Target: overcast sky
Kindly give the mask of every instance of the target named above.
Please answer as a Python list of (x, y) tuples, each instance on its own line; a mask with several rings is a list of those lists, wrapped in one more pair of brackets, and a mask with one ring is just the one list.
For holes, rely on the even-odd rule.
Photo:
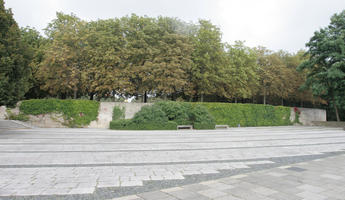
[(244, 40), (248, 46), (254, 47), (260, 45), (273, 50), (277, 50), (281, 49), (294, 52), (305, 47), (305, 43), (309, 40), (315, 30), (327, 26), (332, 15), (345, 9), (345, 0), (5, 0), (5, 8), (12, 8), (14, 17), (20, 26), (30, 26), (40, 30), (46, 27), (49, 22), (55, 18), (56, 11), (67, 13), (73, 13), (82, 19), (87, 20), (93, 20), (120, 17), (134, 13), (138, 15), (144, 15), (155, 17), (159, 15), (173, 17), (177, 17), (188, 22), (197, 22), (198, 19), (206, 19), (210, 20), (220, 28), (223, 34), (223, 41), (231, 43), (236, 40)]

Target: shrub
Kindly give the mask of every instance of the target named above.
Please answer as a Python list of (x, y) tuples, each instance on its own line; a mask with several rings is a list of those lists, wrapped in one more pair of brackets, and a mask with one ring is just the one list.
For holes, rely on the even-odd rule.
[(110, 129), (123, 130), (130, 130), (128, 129), (131, 125), (132, 121), (129, 119), (121, 119), (117, 120), (115, 122), (115, 120), (110, 122)]
[(161, 108), (157, 106), (143, 106), (140, 111), (135, 114), (132, 120), (133, 122), (137, 124), (146, 123), (163, 123), (168, 122), (168, 118)]
[(112, 120), (117, 121), (115, 120), (124, 119), (125, 117), (125, 110), (124, 106), (123, 108), (121, 108), (117, 106), (115, 106), (113, 110), (113, 113)]
[(173, 121), (180, 125), (185, 125), (192, 124), (190, 118), (192, 107), (190, 103), (186, 103), (169, 101), (161, 101), (154, 104), (154, 106), (156, 106), (160, 108), (166, 115), (167, 116), (169, 121)]
[(288, 107), (257, 104), (242, 104), (220, 103), (197, 103), (200, 105), (205, 106), (214, 118), (217, 125), (218, 124), (225, 124), (236, 128), (239, 124), (242, 126), (272, 126), (291, 125), (290, 118), (290, 108)]
[(110, 122), (110, 129), (121, 130), (175, 130), (177, 129), (177, 125), (175, 122), (169, 121), (161, 123), (150, 122), (136, 123), (129, 119), (123, 119), (119, 120)]
[(80, 127), (84, 125), (88, 125), (92, 121), (97, 119), (98, 114), (99, 102), (95, 101), (85, 100), (70, 100), (48, 99), (34, 99), (32, 100), (26, 100), (21, 103), (20, 107), (20, 111), (27, 115), (32, 114), (30, 115), (35, 115), (51, 113), (62, 113), (69, 127)]

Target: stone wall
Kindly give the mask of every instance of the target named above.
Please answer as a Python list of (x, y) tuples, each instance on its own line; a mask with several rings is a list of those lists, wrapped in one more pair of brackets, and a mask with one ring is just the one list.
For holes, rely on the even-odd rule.
[[(327, 121), (326, 114), (326, 110), (321, 109), (309, 108), (302, 108), (298, 107), (299, 112), (300, 110), (300, 115), (299, 120), (302, 125), (313, 125), (313, 121)], [(295, 115), (294, 108), (291, 108), (291, 112), (290, 119), (292, 123), (295, 119)]]
[(112, 112), (115, 106), (122, 107), (120, 108), (125, 108), (125, 119), (129, 119), (133, 118), (134, 114), (141, 110), (142, 107), (148, 105), (152, 105), (152, 103), (132, 103), (112, 102), (101, 102), (100, 105), (99, 112), (97, 120), (91, 122), (89, 126), (87, 127), (92, 128), (109, 128), (109, 124), (112, 119)]
[[(128, 119), (132, 118), (136, 112), (140, 111), (142, 107), (148, 105), (152, 105), (152, 103), (132, 103), (110, 102), (101, 102), (100, 105), (97, 120), (91, 122), (88, 128), (109, 128), (109, 124), (112, 119), (112, 113), (114, 106), (118, 106), (125, 109), (125, 118)], [(42, 115), (34, 116), (30, 115), (30, 121), (26, 122), (33, 126), (45, 128), (52, 128), (65, 127), (63, 117), (59, 115), (55, 114), (46, 114)], [(313, 121), (317, 121), (322, 122), (326, 121), (326, 110), (321, 109), (305, 108), (298, 108), (301, 112), (299, 120), (302, 125), (313, 125)], [(6, 115), (6, 107), (1, 105), (0, 110), (0, 119), (4, 119)], [(295, 118), (294, 108), (291, 108), (291, 114), (290, 119), (292, 123)], [(12, 113), (18, 114), (19, 110), (18, 107), (14, 109), (11, 109)]]

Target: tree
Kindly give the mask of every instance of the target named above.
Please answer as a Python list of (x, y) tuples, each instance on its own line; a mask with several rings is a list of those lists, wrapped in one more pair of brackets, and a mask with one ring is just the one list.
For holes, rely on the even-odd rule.
[(41, 35), (38, 31), (33, 28), (27, 27), (23, 28), (21, 28), (21, 38), (24, 43), (27, 46), (28, 52), (31, 58), (29, 65), (31, 70), (32, 75), (29, 80), (31, 86), (32, 86), (25, 96), (27, 98), (42, 98), (47, 96), (46, 92), (40, 89), (40, 87), (44, 84), (39, 80), (38, 76), (40, 69), (40, 65), (43, 60), (47, 42), (47, 39), (42, 36)]
[(193, 66), (190, 80), (191, 80), (192, 87), (194, 90), (191, 95), (195, 94), (199, 96), (201, 101), (203, 101), (205, 95), (216, 94), (217, 87), (219, 80), (218, 74), (221, 74), (221, 69), (224, 64), (224, 50), (223, 45), (221, 42), (221, 33), (218, 27), (214, 26), (211, 22), (203, 20), (199, 20), (199, 29), (196, 34), (193, 38), (193, 44), (194, 50), (192, 54)]
[(301, 64), (298, 68), (300, 70), (308, 70), (307, 78), (304, 87), (307, 88), (311, 88), (314, 95), (319, 96), (333, 105), (337, 120), (340, 121), (338, 106), (345, 106), (345, 10), (340, 13), (333, 15), (329, 26), (321, 29), (315, 32), (314, 35), (306, 45), (308, 48), (309, 59)]
[(84, 22), (74, 15), (68, 15), (61, 13), (57, 13), (57, 18), (50, 23), (46, 29), (46, 33), (50, 43), (48, 48), (46, 49), (44, 59), (41, 65), (39, 74), (40, 80), (44, 83), (41, 88), (53, 95), (72, 95), (76, 99), (78, 91), (81, 92), (85, 89), (82, 84), (82, 71), (86, 61), (81, 59), (82, 57), (81, 53), (85, 44), (83, 43), (81, 39), (83, 32), (83, 28)]
[(82, 60), (87, 61), (82, 71), (82, 84), (92, 100), (95, 93), (99, 97), (111, 94), (116, 94), (121, 95), (126, 93), (129, 86), (129, 78), (125, 74), (125, 68), (126, 66), (124, 61), (127, 57), (125, 46), (127, 42), (123, 34), (123, 29), (120, 20), (116, 19), (111, 19), (107, 20), (99, 20), (88, 23), (85, 27), (85, 33), (81, 39), (83, 41), (84, 45), (81, 51)]
[(235, 98), (235, 102), (237, 102), (237, 98), (249, 98), (254, 94), (258, 79), (257, 74), (257, 70), (256, 56), (255, 51), (248, 47), (246, 47), (242, 41), (236, 41), (234, 45), (226, 44), (226, 63), (224, 66), (224, 71), (219, 75), (223, 83), (223, 87), (218, 87), (219, 95), (229, 98)]
[(13, 18), (13, 15), (10, 9), (5, 9), (4, 2), (3, 0), (0, 0), (0, 105), (11, 105), (15, 104), (19, 100), (23, 99), (25, 94), (30, 88), (29, 79), (31, 75), (30, 66), (29, 68), (30, 55), (27, 50), (27, 46), (21, 40), (20, 30), (17, 24)]

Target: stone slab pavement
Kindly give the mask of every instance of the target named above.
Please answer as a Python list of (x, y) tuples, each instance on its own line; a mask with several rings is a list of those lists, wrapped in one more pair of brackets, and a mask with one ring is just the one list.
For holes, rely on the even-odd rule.
[(231, 128), (227, 130), (141, 131), (114, 131), (103, 129), (33, 129), (1, 130), (0, 135), (0, 200), (15, 199), (19, 200), (71, 199), (97, 199), (101, 200), (118, 198), (129, 199), (243, 199), (343, 199), (344, 171), (345, 132), (340, 128), (288, 126), (282, 127)]
[(112, 199), (110, 200), (203, 200), (280, 200), (345, 200), (345, 154), (291, 165), (286, 165), (275, 168), (237, 175), (210, 181), (170, 188)]

